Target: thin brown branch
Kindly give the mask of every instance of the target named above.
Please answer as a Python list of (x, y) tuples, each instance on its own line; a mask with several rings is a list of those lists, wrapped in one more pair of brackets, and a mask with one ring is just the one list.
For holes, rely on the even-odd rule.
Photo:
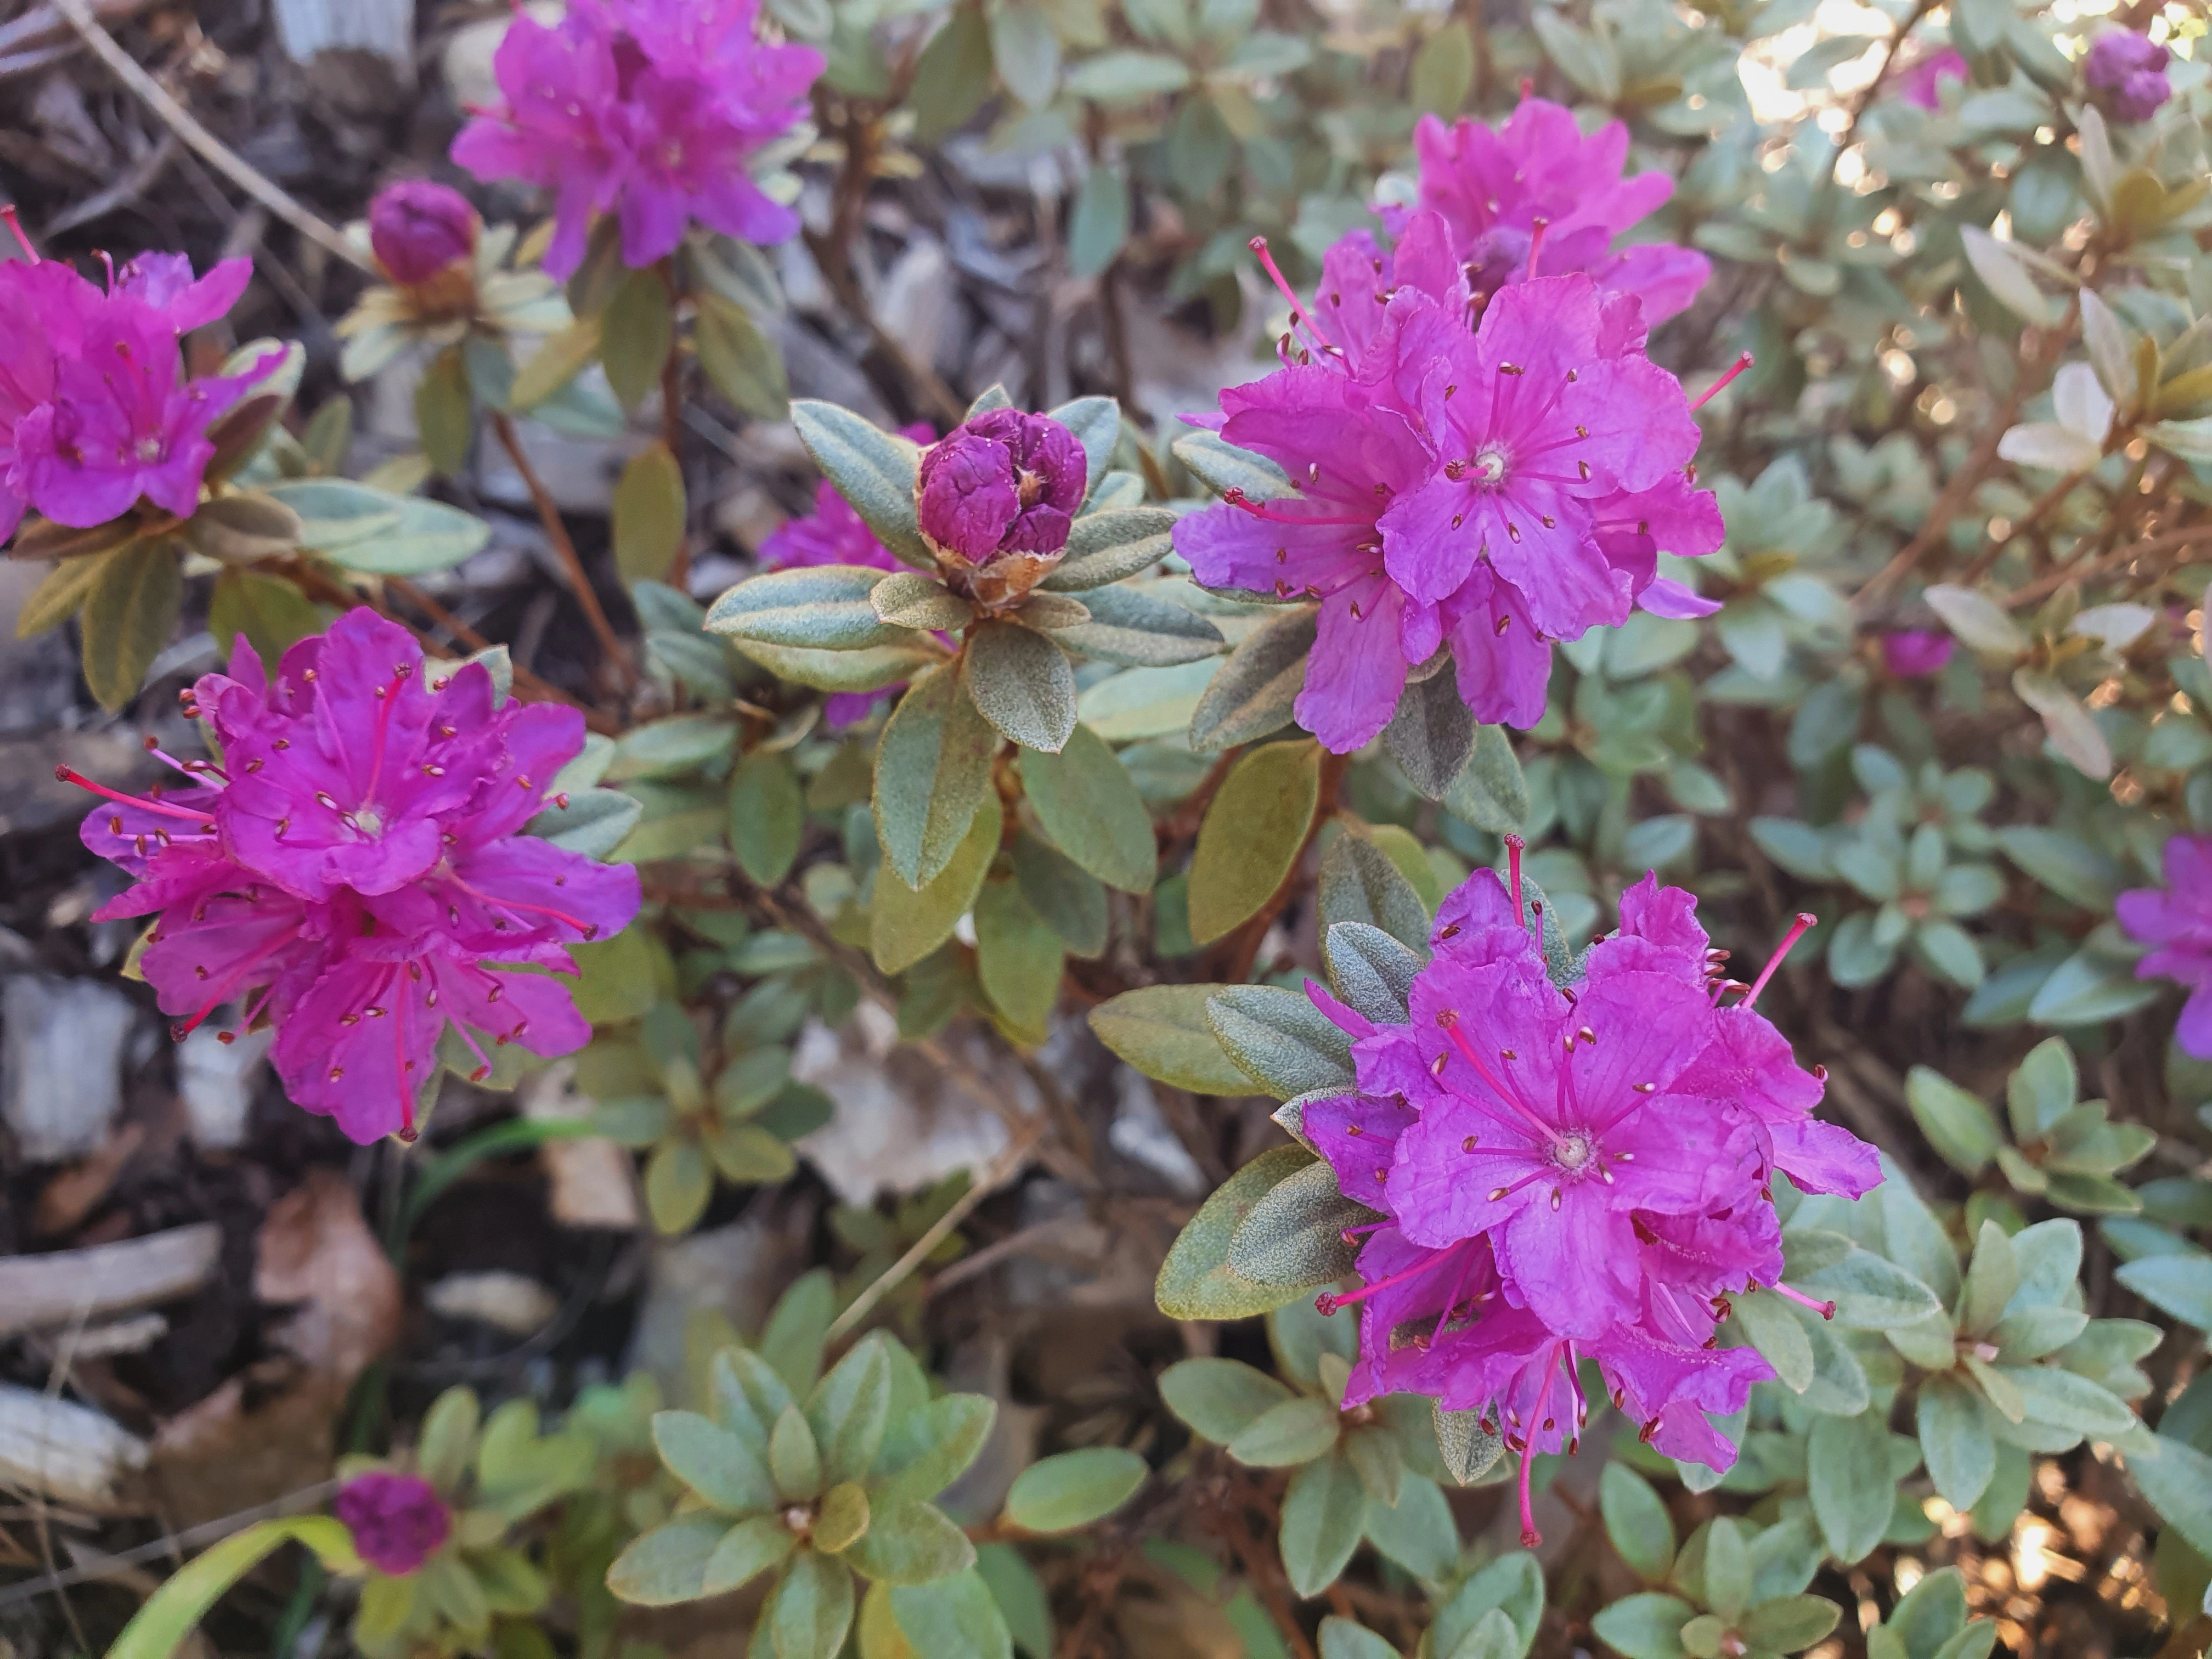
[[(440, 602), (403, 577), (386, 577), (384, 585), (401, 599), (426, 614), (457, 643), (474, 653), (489, 649), (492, 643), (479, 631), (442, 605)], [(619, 723), (518, 664), (512, 668), (515, 692), (527, 701), (565, 703), (581, 710), (590, 728), (611, 736), (621, 731)]]
[(502, 410), (491, 410), (490, 415), (495, 435), (529, 490), (550, 541), (606, 659), (627, 684), (635, 681), (635, 670), (629, 653), (614, 631), (593, 588), (558, 508), (524, 450), (511, 417)]
[(2004, 608), (2016, 610), (2035, 604), (2069, 582), (2087, 580), (2142, 559), (2155, 557), (2212, 540), (2212, 525), (2199, 525), (2119, 549), (2087, 562), (2061, 566), (2003, 599)]
[(253, 199), (305, 236), (349, 264), (372, 273), (379, 272), (374, 260), (337, 230), (230, 149), (116, 43), (94, 15), (88, 0), (52, 0), (62, 16), (100, 61), (193, 150)]

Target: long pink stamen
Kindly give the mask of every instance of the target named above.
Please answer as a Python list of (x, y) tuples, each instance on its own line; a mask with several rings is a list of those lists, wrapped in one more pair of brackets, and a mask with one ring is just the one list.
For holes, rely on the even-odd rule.
[(404, 674), (397, 677), (380, 700), (373, 750), (371, 775), (362, 798), (362, 805), (373, 805), (375, 801), (386, 753), (387, 732), (392, 713), (404, 684)]
[(1545, 1121), (1521, 1100), (1518, 1095), (1494, 1074), (1462, 1032), (1455, 1012), (1449, 1023), (1438, 1018), (1448, 1040), (1472, 1066), (1482, 1081), (1525, 1121), (1547, 1143), (1556, 1144), (1560, 1138), (1559, 1129)]
[(1248, 244), (1288, 305), (1293, 330), (1304, 326), (1312, 336), (1317, 346), (1323, 351), (1341, 356), (1343, 353), (1299, 300), (1273, 260), (1265, 236), (1254, 236)]
[(393, 1024), (395, 1047), (395, 1074), (401, 1098), (402, 1122), (397, 1136), (404, 1143), (412, 1144), (420, 1134), (415, 1125), (415, 1092), (409, 1076), (410, 1067), (407, 1059), (407, 1024), (410, 1000), (405, 986), (399, 982), (401, 970), (395, 968), (392, 982), (396, 1005)]
[(1458, 1247), (1455, 1245), (1440, 1248), (1411, 1267), (1364, 1285), (1354, 1291), (1340, 1295), (1325, 1291), (1317, 1296), (1315, 1305), (1325, 1316), (1333, 1315), (1339, 1308), (1360, 1303), (1383, 1291), (1425, 1274)]
[(1224, 501), (1255, 517), (1271, 522), (1298, 526), (1372, 525), (1375, 521), (1374, 515), (1323, 516), (1297, 514), (1269, 512), (1270, 504), (1255, 501), (1241, 489), (1232, 487), (1224, 496)]
[(1530, 281), (1537, 280), (1539, 258), (1549, 225), (1548, 218), (1539, 216), (1533, 219), (1531, 240), (1526, 263), (1525, 279)]
[(1516, 834), (1509, 834), (1504, 839), (1509, 861), (1510, 896), (1516, 914), (1516, 922), (1525, 926), (1522, 915), (1522, 860), (1526, 844), (1524, 839)]
[(587, 941), (597, 939), (599, 929), (596, 924), (588, 924), (574, 916), (554, 908), (515, 899), (499, 897), (483, 892), (456, 876), (450, 878), (455, 887), (488, 906), (545, 915), (576, 929)]
[(73, 784), (106, 799), (162, 815), (203, 823), (213, 823), (212, 815), (155, 800), (125, 794), (96, 783), (66, 765), (56, 766), (54, 775), (58, 780)]
[(1554, 1346), (1533, 1409), (1531, 1418), (1524, 1431), (1522, 1466), (1519, 1472), (1518, 1494), (1523, 1547), (1535, 1548), (1542, 1541), (1533, 1516), (1531, 1486), (1531, 1468), (1535, 1452), (1534, 1439), (1543, 1418), (1550, 1388), (1558, 1366), (1559, 1351)]
[(227, 779), (222, 769), (208, 762), (190, 762), (179, 760), (161, 748), (157, 739), (149, 734), (143, 740), (143, 746), (149, 754), (178, 771), (197, 781), (203, 774)]
[(1475, 1267), (1479, 1253), (1473, 1249), (1469, 1249), (1431, 1335), (1431, 1340), (1442, 1334), (1454, 1311), (1462, 1298), (1468, 1281)]
[(1690, 403), (1692, 412), (1700, 409), (1741, 374), (1753, 365), (1753, 355), (1745, 350), (1717, 380)]
[(1375, 1223), (1361, 1224), (1342, 1230), (1340, 1237), (1346, 1243), (1349, 1243), (1362, 1237), (1395, 1224), (1391, 1218), (1387, 1218)]
[(0, 220), (4, 220), (9, 232), (30, 264), (36, 264), (41, 262), (40, 257), (20, 224), (17, 208), (13, 204), (0, 207)]
[(1798, 913), (1792, 926), (1753, 984), (1741, 1006), (1747, 1008), (1754, 1005), (1759, 996), (1794, 945), (1819, 920), (1814, 913)]
[(1824, 1321), (1832, 1320), (1835, 1315), (1837, 1304), (1832, 1301), (1821, 1301), (1812, 1298), (1778, 1281), (1765, 1287), (1778, 1293), (1789, 1300), (1812, 1311), (1817, 1312)]

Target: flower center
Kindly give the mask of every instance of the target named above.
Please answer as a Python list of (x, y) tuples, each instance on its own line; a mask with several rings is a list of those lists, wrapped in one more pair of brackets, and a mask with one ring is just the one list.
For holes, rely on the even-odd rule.
[(352, 816), (354, 827), (362, 834), (372, 836), (380, 835), (384, 823), (380, 812), (374, 805), (365, 805), (356, 811)]
[(1018, 500), (1024, 510), (1032, 507), (1042, 497), (1047, 481), (1041, 473), (1027, 470), (1018, 470), (1017, 473)]
[(1553, 1145), (1553, 1156), (1555, 1163), (1568, 1171), (1579, 1171), (1589, 1162), (1595, 1150), (1593, 1138), (1588, 1131), (1577, 1129), (1563, 1133)]
[(165, 447), (161, 438), (149, 435), (138, 441), (136, 450), (137, 457), (141, 463), (150, 464), (160, 460), (163, 456)]
[(1493, 485), (1501, 483), (1507, 470), (1507, 456), (1502, 448), (1492, 447), (1483, 449), (1473, 458), (1472, 465), (1474, 480), (1478, 483)]

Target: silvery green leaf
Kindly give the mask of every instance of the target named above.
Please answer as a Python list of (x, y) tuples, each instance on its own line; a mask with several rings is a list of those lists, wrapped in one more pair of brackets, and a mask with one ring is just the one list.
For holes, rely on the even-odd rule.
[(1093, 511), (1074, 520), (1061, 561), (1038, 585), (1047, 592), (1081, 592), (1138, 574), (1170, 555), (1174, 515), (1161, 508), (1130, 506)]
[(793, 401), (790, 414), (801, 439), (823, 473), (888, 549), (908, 563), (928, 569), (935, 567), (919, 531), (914, 497), (921, 451), (911, 441), (883, 431), (861, 416), (838, 405), (811, 398)]
[(1183, 605), (1130, 586), (1118, 586), (1085, 590), (1084, 603), (1088, 608), (1088, 618), (1069, 626), (1053, 627), (1053, 637), (1063, 647), (1087, 659), (1135, 667), (1170, 666), (1219, 655), (1225, 641), (1212, 623)]

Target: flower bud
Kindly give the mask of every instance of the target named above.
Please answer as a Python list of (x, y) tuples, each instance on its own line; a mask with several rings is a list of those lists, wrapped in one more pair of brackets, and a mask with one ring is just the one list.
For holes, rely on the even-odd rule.
[(363, 1560), (380, 1571), (398, 1577), (416, 1572), (445, 1542), (453, 1527), (450, 1510), (429, 1482), (416, 1475), (371, 1470), (348, 1481), (336, 1492), (332, 1511), (352, 1534), (356, 1549)]
[(1948, 634), (1929, 630), (1905, 629), (1891, 631), (1883, 635), (1881, 644), (1885, 665), (1890, 673), (1899, 678), (1922, 678), (1937, 673), (1947, 665), (1954, 651), (1954, 641)]
[(1002, 408), (969, 421), (923, 453), (915, 489), (920, 529), (955, 587), (994, 609), (1016, 602), (1059, 562), (1087, 483), (1087, 457), (1072, 431), (1048, 416)]
[(2100, 34), (2092, 45), (2086, 59), (2085, 77), (2091, 90), (2101, 94), (2116, 119), (2131, 123), (2147, 120), (2172, 95), (2166, 69), (2171, 57), (2167, 48), (2130, 30), (2116, 29)]
[(459, 192), (444, 185), (421, 179), (400, 181), (386, 187), (375, 197), (369, 208), (370, 240), (377, 259), (395, 283), (410, 288), (422, 285), (473, 254), (482, 224), (474, 209)]

